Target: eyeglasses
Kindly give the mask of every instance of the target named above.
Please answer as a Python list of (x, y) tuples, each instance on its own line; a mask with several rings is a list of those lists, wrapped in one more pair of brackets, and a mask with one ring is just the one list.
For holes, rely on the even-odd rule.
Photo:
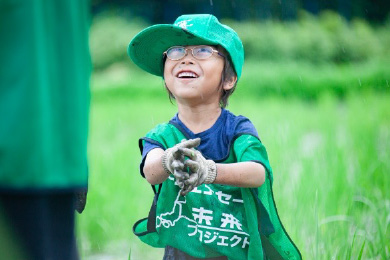
[(187, 48), (183, 46), (173, 46), (163, 53), (164, 56), (165, 54), (167, 58), (171, 60), (176, 61), (181, 59), (187, 55), (187, 51), (188, 49), (192, 51), (192, 53), (193, 57), (199, 60), (203, 60), (208, 58), (212, 56), (214, 52), (215, 53), (225, 58), (225, 56), (210, 46), (205, 46), (201, 45), (203, 46), (197, 46), (193, 48)]

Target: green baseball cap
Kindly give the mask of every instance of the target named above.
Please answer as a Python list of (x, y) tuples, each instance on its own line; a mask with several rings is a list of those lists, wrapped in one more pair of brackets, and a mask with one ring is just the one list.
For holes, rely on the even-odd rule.
[(174, 24), (159, 24), (148, 27), (137, 34), (130, 42), (128, 48), (128, 54), (133, 62), (145, 71), (158, 76), (163, 76), (163, 53), (169, 48), (177, 45), (181, 46), (194, 45), (220, 45), (229, 53), (238, 78), (240, 78), (244, 61), (244, 51), (242, 42), (235, 31), (230, 27), (220, 23), (215, 16), (208, 14), (197, 14), (195, 15), (183, 15), (177, 18)]

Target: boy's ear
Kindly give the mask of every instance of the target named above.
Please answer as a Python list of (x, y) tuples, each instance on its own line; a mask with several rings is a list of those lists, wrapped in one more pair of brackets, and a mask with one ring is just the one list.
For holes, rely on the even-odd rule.
[(225, 82), (223, 86), (224, 91), (225, 90), (229, 90), (232, 89), (235, 85), (237, 81), (237, 76), (234, 76), (229, 79), (231, 80), (225, 81)]

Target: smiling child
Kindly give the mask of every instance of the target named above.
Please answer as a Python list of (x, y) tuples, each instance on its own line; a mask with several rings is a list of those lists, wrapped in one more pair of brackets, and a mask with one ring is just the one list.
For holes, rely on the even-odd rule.
[(229, 27), (220, 23), (213, 15), (185, 15), (178, 17), (174, 24), (155, 25), (147, 28), (135, 36), (129, 44), (128, 53), (133, 62), (147, 72), (162, 77), (170, 96), (177, 103), (178, 113), (168, 122), (157, 126), (140, 139), (140, 146), (142, 157), (140, 168), (141, 175), (151, 184), (156, 194), (148, 218), (138, 221), (134, 226), (134, 233), (143, 241), (152, 246), (165, 248), (164, 259), (301, 259), (300, 253), (285, 231), (278, 217), (272, 194), (272, 172), (265, 149), (253, 124), (245, 116), (237, 116), (226, 109), (229, 97), (233, 92), (241, 75), (244, 59), (244, 51), (242, 43), (236, 32)]

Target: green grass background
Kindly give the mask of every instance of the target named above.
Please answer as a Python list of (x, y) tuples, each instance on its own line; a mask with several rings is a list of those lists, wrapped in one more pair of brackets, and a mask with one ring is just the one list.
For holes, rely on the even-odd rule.
[[(385, 259), (389, 258), (390, 186), (390, 95), (388, 91), (380, 92), (350, 93), (341, 100), (337, 95), (326, 92), (320, 95), (315, 101), (292, 97), (250, 95), (245, 88), (244, 84), (239, 84), (230, 101), (229, 111), (249, 117), (256, 127), (263, 142), (267, 148), (275, 177), (274, 188), (276, 201), (282, 221), (290, 235), (299, 247), (305, 259), (349, 259), (356, 259), (364, 244), (363, 258)], [(109, 75), (98, 75), (93, 78), (93, 84), (89, 148), (90, 170), (90, 182), (87, 206), (84, 213), (78, 217), (78, 228), (81, 250), (85, 258), (103, 254), (112, 259), (126, 259), (130, 253), (132, 259), (159, 259), (163, 251), (143, 245), (132, 233), (132, 226), (136, 220), (146, 217), (152, 200), (152, 190), (139, 173), (140, 154), (137, 140), (157, 124), (169, 120), (176, 112), (176, 105), (170, 104), (160, 78), (144, 75), (132, 79), (139, 87), (131, 87), (129, 75), (121, 76), (119, 72), (109, 85)]]
[[(241, 114), (251, 119), (267, 149), (274, 172), (274, 195), (281, 219), (289, 234), (299, 248), (304, 259), (390, 259), (390, 62), (386, 43), (390, 43), (390, 32), (381, 28), (372, 28), (358, 21), (349, 25), (342, 21), (330, 19), (326, 13), (318, 20), (306, 19), (294, 24), (266, 23), (255, 27), (278, 45), (267, 55), (267, 49), (255, 43), (264, 39), (253, 37), (245, 29), (255, 24), (234, 24), (240, 31), (249, 52), (236, 92), (232, 95), (228, 109), (237, 115)], [(134, 222), (147, 216), (152, 201), (153, 193), (149, 184), (139, 175), (139, 164), (141, 157), (138, 146), (138, 140), (157, 124), (168, 121), (177, 111), (175, 104), (170, 103), (161, 79), (141, 71), (123, 57), (128, 41), (144, 24), (130, 24), (118, 19), (101, 19), (92, 26), (91, 45), (95, 70), (92, 77), (92, 90), (89, 147), (89, 160), (90, 174), (88, 199), (85, 211), (77, 217), (78, 242), (83, 259), (161, 259), (163, 251), (149, 247), (136, 238), (132, 232)], [(320, 28), (328, 28), (321, 31), (319, 36), (311, 38), (312, 32)], [(291, 43), (297, 32), (302, 43)], [(319, 47), (321, 39), (327, 39), (328, 45)], [(314, 50), (309, 46), (317, 47), (319, 51), (307, 54), (307, 50)], [(328, 46), (333, 46), (332, 52), (322, 51)], [(328, 39), (342, 39), (344, 45)], [(319, 60), (314, 56), (319, 52), (324, 57)], [(260, 51), (264, 56), (253, 56)], [(348, 55), (343, 57), (344, 46)], [(301, 59), (293, 56), (302, 54)]]

